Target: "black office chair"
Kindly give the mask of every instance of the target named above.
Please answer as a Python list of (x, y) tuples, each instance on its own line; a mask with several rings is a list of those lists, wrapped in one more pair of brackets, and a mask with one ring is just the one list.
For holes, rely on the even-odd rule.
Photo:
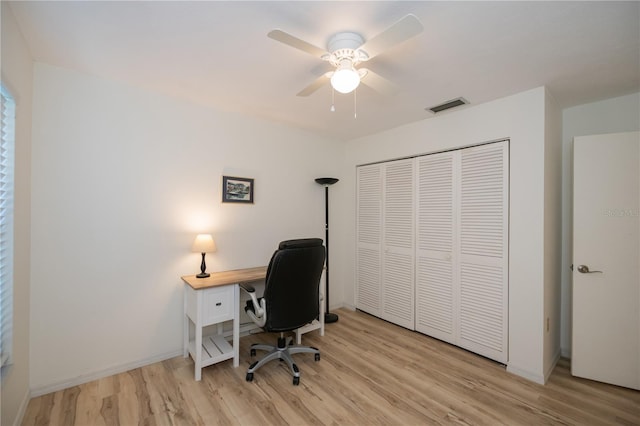
[(268, 332), (280, 332), (276, 346), (257, 344), (251, 345), (251, 356), (255, 356), (256, 350), (268, 351), (267, 355), (250, 365), (246, 377), (246, 381), (252, 381), (254, 372), (268, 362), (275, 359), (285, 360), (293, 375), (293, 385), (299, 385), (300, 371), (290, 355), (301, 353), (314, 353), (316, 362), (321, 358), (318, 348), (288, 345), (283, 332), (293, 331), (311, 322), (319, 317), (319, 285), (325, 259), (325, 250), (322, 239), (312, 238), (282, 241), (270, 261), (266, 274), (264, 295), (261, 299), (256, 299), (254, 287), (244, 284), (240, 286), (252, 296), (244, 309), (254, 322)]

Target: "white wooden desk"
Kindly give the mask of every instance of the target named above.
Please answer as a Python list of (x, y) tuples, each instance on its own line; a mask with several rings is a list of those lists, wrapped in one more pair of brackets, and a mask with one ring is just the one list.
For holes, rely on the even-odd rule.
[[(198, 278), (194, 275), (183, 276), (182, 280), (187, 284), (184, 294), (184, 328), (183, 357), (191, 355), (195, 364), (195, 381), (201, 380), (201, 370), (205, 367), (232, 358), (234, 367), (239, 366), (239, 332), (240, 310), (239, 284), (265, 279), (267, 266), (259, 267), (212, 273), (208, 278)], [(233, 336), (231, 346), (223, 336), (223, 322), (233, 320)], [(209, 336), (203, 336), (203, 327), (217, 324), (217, 333)], [(190, 339), (190, 323), (194, 324), (194, 338)]]
[[(262, 280), (266, 278), (267, 266), (258, 267), (211, 273), (208, 278), (198, 278), (194, 275), (180, 277), (185, 282), (184, 303), (183, 357), (191, 356), (195, 364), (195, 381), (201, 380), (201, 369), (207, 366), (232, 358), (234, 368), (239, 365), (240, 307), (239, 284)], [(295, 331), (297, 344), (301, 344), (301, 335), (310, 331), (320, 329), (320, 335), (324, 337), (324, 319), (325, 307), (322, 290), (319, 303), (320, 309), (319, 319)], [(223, 335), (223, 322), (233, 320), (232, 344), (228, 342)], [(203, 328), (217, 323), (217, 332), (211, 335), (203, 336)], [(191, 339), (190, 323), (194, 323), (194, 335)]]

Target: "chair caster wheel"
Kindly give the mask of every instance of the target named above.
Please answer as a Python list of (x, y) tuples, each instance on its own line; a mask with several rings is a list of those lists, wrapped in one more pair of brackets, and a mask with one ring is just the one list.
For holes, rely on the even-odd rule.
[(299, 385), (300, 378), (298, 377), (293, 377), (293, 385), (297, 385), (295, 386)]
[(250, 356), (252, 357), (256, 355), (256, 350), (254, 349), (250, 349)]
[(247, 373), (246, 376), (246, 381), (249, 382), (253, 381), (253, 373)]
[(318, 352), (314, 357), (315, 361), (319, 361), (320, 359), (320, 355)]

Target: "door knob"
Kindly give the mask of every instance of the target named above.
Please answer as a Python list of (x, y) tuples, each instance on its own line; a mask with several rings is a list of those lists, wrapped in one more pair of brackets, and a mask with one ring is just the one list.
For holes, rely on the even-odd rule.
[(602, 271), (590, 271), (588, 266), (586, 265), (579, 265), (577, 268), (578, 272), (583, 273), (602, 273)]

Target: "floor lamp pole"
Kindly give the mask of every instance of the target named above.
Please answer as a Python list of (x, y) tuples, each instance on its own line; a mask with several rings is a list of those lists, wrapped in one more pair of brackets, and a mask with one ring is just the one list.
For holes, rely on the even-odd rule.
[(329, 310), (329, 198), (328, 194), (329, 186), (337, 182), (339, 180), (335, 178), (319, 178), (315, 181), (325, 187), (325, 243), (326, 249), (325, 272), (325, 282), (326, 286), (325, 295), (325, 323), (330, 323), (337, 322), (339, 318), (337, 314), (331, 313)]

